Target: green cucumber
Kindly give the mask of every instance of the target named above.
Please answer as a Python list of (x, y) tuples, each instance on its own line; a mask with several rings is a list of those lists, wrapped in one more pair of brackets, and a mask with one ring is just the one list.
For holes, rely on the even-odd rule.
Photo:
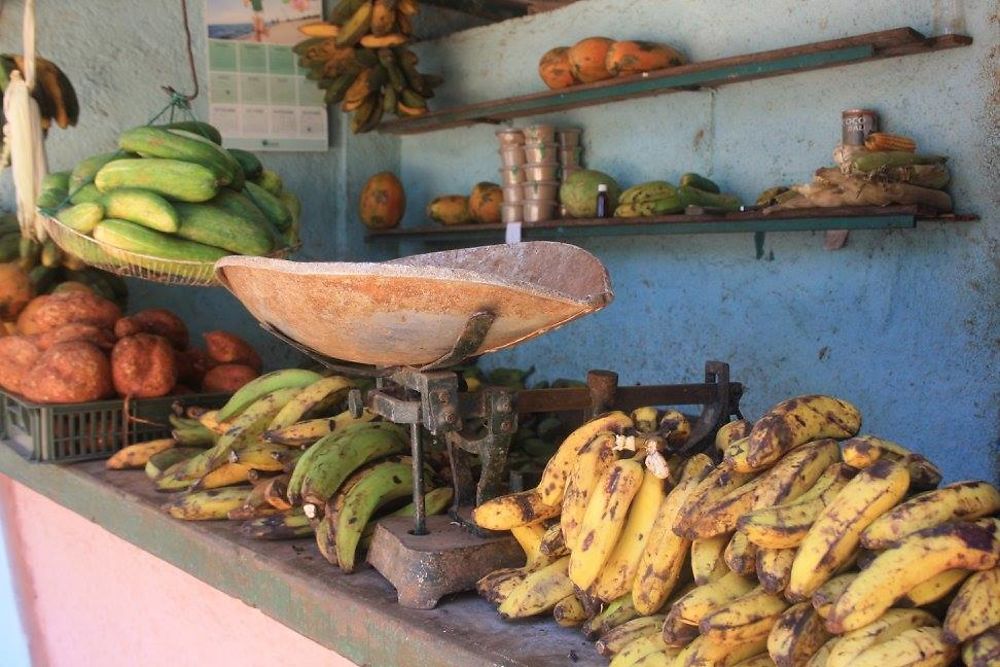
[(70, 198), (70, 202), (74, 205), (87, 202), (93, 202), (100, 203), (103, 196), (102, 192), (98, 189), (96, 185), (92, 183), (88, 183), (80, 188), (73, 192)]
[(95, 183), (100, 192), (106, 192), (119, 188), (136, 188), (145, 189), (175, 200), (186, 202), (203, 202), (212, 199), (218, 192), (219, 182), (215, 173), (210, 169), (198, 163), (169, 159), (148, 158), (117, 160), (106, 165), (97, 173)]
[(216, 206), (228, 212), (252, 222), (263, 229), (267, 230), (273, 248), (285, 245), (277, 229), (264, 214), (246, 195), (227, 189), (222, 189), (218, 196), (209, 202), (210, 205)]
[(721, 191), (718, 185), (713, 181), (694, 172), (689, 172), (682, 175), (678, 185), (693, 187), (704, 192), (719, 194)]
[(251, 220), (235, 215), (224, 209), (206, 204), (199, 205), (178, 203), (176, 208), (180, 218), (180, 226), (177, 233), (179, 237), (193, 241), (222, 248), (238, 254), (263, 255), (271, 251), (272, 241), (267, 229)]
[(121, 219), (137, 223), (155, 230), (167, 233), (174, 233), (178, 230), (180, 222), (178, 214), (172, 205), (163, 197), (153, 192), (141, 189), (131, 188), (119, 188), (104, 194), (102, 201), (105, 209), (104, 214), (109, 218)]
[(247, 181), (244, 190), (250, 199), (267, 217), (276, 228), (283, 231), (292, 223), (292, 216), (290, 211), (278, 197), (252, 182)]
[(68, 191), (71, 171), (61, 171), (59, 172), (53, 172), (46, 174), (41, 183), (41, 188), (42, 192), (50, 190)]
[(867, 173), (884, 168), (909, 166), (913, 165), (942, 164), (948, 159), (943, 156), (920, 154), (902, 151), (861, 152), (850, 159), (852, 171)]
[(233, 183), (236, 177), (233, 167), (235, 160), (231, 163), (224, 159), (218, 146), (197, 135), (193, 135), (182, 130), (169, 130), (148, 126), (140, 126), (128, 130), (120, 135), (118, 143), (123, 150), (134, 152), (145, 158), (156, 158), (180, 160), (201, 164), (216, 173), (220, 184), (225, 185)]
[(105, 219), (97, 225), (93, 233), (95, 239), (111, 247), (143, 255), (170, 260), (181, 260), (199, 262), (213, 262), (230, 254), (225, 250), (162, 233), (125, 220)]
[(36, 202), (37, 207), (43, 209), (55, 209), (65, 202), (68, 196), (68, 190), (62, 190), (52, 189), (46, 190), (42, 189)]
[(0, 263), (6, 263), (19, 259), (20, 255), (20, 244), (21, 236), (18, 230), (13, 232), (8, 232), (0, 236)]
[(230, 179), (228, 185), (232, 188), (238, 190), (242, 189), (245, 179), (245, 175), (241, 163), (232, 156), (229, 151), (201, 136), (187, 131), (175, 129), (170, 129), (169, 133), (194, 141), (198, 141), (213, 151), (215, 158), (220, 164), (230, 175)]
[(738, 211), (741, 205), (739, 199), (734, 196), (706, 192), (690, 186), (681, 186), (677, 188), (677, 192), (681, 205), (685, 208), (688, 206), (697, 206), (701, 207), (719, 209), (727, 211)]
[(29, 280), (34, 287), (36, 294), (42, 294), (46, 293), (54, 287), (61, 279), (63, 275), (63, 270), (59, 267), (54, 268), (39, 264), (29, 271)]
[(90, 234), (96, 226), (103, 218), (105, 214), (104, 208), (97, 202), (85, 202), (60, 210), (55, 217), (59, 222), (82, 234)]
[(187, 131), (205, 138), (217, 145), (222, 145), (222, 136), (218, 129), (210, 124), (200, 121), (190, 120), (188, 121), (180, 121), (158, 126), (165, 129), (175, 129)]
[(256, 178), (261, 174), (263, 167), (259, 159), (251, 152), (239, 149), (233, 148), (227, 150), (230, 154), (241, 166), (247, 179), (252, 179)]
[(253, 183), (261, 187), (276, 197), (279, 197), (284, 188), (282, 178), (275, 172), (264, 168), (257, 178), (253, 179)]
[(296, 224), (299, 222), (301, 215), (301, 202), (297, 195), (291, 192), (283, 191), (279, 197), (280, 201), (283, 203), (290, 214), (291, 224)]
[(109, 152), (107, 153), (101, 153), (87, 158), (81, 161), (73, 168), (68, 184), (68, 188), (71, 193), (75, 193), (81, 188), (88, 184), (92, 183), (97, 173), (107, 164), (112, 161), (118, 156), (118, 152)]

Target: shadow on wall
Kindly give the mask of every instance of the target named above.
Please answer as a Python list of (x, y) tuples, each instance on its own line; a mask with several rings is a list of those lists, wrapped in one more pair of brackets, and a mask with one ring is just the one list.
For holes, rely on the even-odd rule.
[(29, 667), (31, 663), (28, 650), (27, 638), (21, 620), (14, 591), (9, 556), (5, 539), (5, 530), (0, 525), (0, 656), (5, 667)]

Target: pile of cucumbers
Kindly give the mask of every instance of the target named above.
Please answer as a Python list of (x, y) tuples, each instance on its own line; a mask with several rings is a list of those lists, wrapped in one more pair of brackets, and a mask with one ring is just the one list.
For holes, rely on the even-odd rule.
[[(71, 172), (50, 173), (44, 181), (37, 205), (70, 229), (91, 236), (105, 246), (158, 259), (210, 263), (230, 254), (265, 255), (297, 245), (301, 207), (297, 196), (284, 190), (280, 175), (266, 169), (252, 152), (222, 148), (220, 132), (212, 125), (198, 121), (185, 121), (164, 125), (135, 127), (120, 134), (117, 151), (94, 155), (79, 162)], [(85, 257), (86, 250), (74, 247), (85, 263), (102, 263), (106, 257)], [(164, 264), (156, 264), (156, 270), (164, 270)]]

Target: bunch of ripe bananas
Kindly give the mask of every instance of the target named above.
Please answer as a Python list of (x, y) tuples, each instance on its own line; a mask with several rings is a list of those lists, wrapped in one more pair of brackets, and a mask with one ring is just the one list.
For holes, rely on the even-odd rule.
[[(373, 413), (365, 411), (359, 418), (342, 409), (348, 390), (356, 386), (355, 381), (341, 376), (324, 377), (305, 369), (286, 369), (261, 376), (239, 389), (220, 410), (197, 410), (172, 418), (172, 437), (125, 447), (106, 462), (110, 469), (144, 468), (159, 490), (179, 492), (164, 507), (174, 517), (187, 520), (241, 520), (246, 535), (260, 539), (288, 539), (315, 535), (321, 553), (345, 572), (353, 572), (373, 533), (375, 517), (413, 515), (414, 506), (399, 504), (412, 495), (412, 460), (403, 454), (409, 450), (408, 432), (392, 423), (376, 421)], [(428, 514), (441, 513), (450, 505), (452, 488), (435, 488), (436, 476), (427, 469), (425, 505)]]
[[(38, 104), (41, 116), (41, 123), (43, 130), (47, 130), (54, 123), (63, 129), (76, 125), (79, 115), (79, 106), (75, 91), (70, 81), (60, 68), (53, 63), (40, 57), (36, 57), (36, 84), (32, 96)], [(24, 73), (23, 56), (12, 54), (0, 54), (0, 94), (7, 89), (13, 71)], [(0, 108), (0, 126), (3, 122), (3, 112)]]
[(659, 426), (651, 408), (606, 414), (582, 426), (563, 442), (535, 489), (494, 499), (476, 508), (475, 519), (484, 529), (511, 530), (526, 552), (526, 566), (492, 573), (479, 581), (479, 593), (498, 606), (502, 618), (519, 618), (551, 611), (560, 625), (581, 627), (614, 666), (672, 666), (944, 667), (961, 658), (968, 667), (1000, 665), (1000, 492), (987, 482), (963, 482), (939, 488), (940, 473), (929, 460), (895, 443), (859, 433), (862, 415), (853, 405), (831, 396), (809, 395), (778, 403), (755, 423), (735, 421), (719, 430), (713, 456), (671, 457), (663, 443), (686, 435), (686, 423), (671, 414)]
[(416, 0), (341, 0), (331, 12), (328, 21), (304, 26), (299, 30), (309, 37), (295, 46), (293, 50), (299, 57), (299, 66), (310, 70), (307, 76), (325, 91), (325, 103), (330, 104), (340, 103), (343, 111), (352, 113), (351, 128), (354, 133), (365, 133), (377, 127), (386, 112), (402, 117), (413, 117), (427, 113), (427, 100), (434, 96), (433, 88), (443, 82), (439, 77), (422, 74), (417, 70), (418, 56), (404, 46), (412, 37), (412, 17), (420, 10)]

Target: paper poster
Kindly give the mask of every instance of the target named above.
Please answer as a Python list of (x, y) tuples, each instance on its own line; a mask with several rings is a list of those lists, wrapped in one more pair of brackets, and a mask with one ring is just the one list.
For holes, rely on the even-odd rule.
[(323, 99), (323, 91), (305, 77), (307, 70), (299, 68), (291, 47), (306, 38), (297, 30), (301, 25), (321, 20), (322, 11), (321, 0), (206, 0), (204, 9), (208, 40), (208, 86), (211, 123), (219, 129), (227, 146), (256, 151), (325, 151), (328, 147), (327, 109)]

